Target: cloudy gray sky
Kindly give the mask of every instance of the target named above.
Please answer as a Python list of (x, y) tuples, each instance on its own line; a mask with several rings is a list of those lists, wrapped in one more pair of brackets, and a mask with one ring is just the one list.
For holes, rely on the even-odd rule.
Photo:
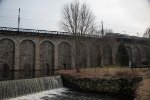
[[(79, 0), (80, 2), (88, 4), (91, 9), (95, 15), (96, 17), (96, 22), (100, 23), (102, 20), (104, 23), (104, 28), (109, 28), (113, 29), (114, 32), (125, 33), (122, 31), (126, 31), (127, 34), (133, 35), (137, 35), (137, 31), (141, 37), (145, 30), (150, 24), (150, 0)], [(11, 27), (17, 27), (17, 22), (18, 8), (21, 8), (21, 27), (24, 28), (41, 29), (54, 31), (54, 30), (58, 31), (60, 30), (59, 26), (59, 22), (61, 18), (61, 14), (60, 13), (62, 8), (64, 4), (71, 2), (73, 0), (0, 0), (0, 26)]]

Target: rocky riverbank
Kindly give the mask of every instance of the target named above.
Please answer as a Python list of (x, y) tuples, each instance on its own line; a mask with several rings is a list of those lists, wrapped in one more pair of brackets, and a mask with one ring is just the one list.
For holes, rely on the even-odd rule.
[(140, 76), (130, 78), (124, 77), (99, 77), (101, 78), (97, 77), (80, 77), (80, 75), (74, 75), (70, 74), (58, 73), (61, 74), (62, 79), (63, 81), (63, 85), (66, 87), (81, 91), (86, 92), (90, 92), (101, 93), (106, 94), (117, 95), (121, 97), (123, 96), (124, 97), (128, 98), (128, 99), (129, 100), (129, 98), (131, 98), (133, 99), (134, 95), (134, 92), (136, 88), (136, 83), (140, 82), (141, 80), (142, 82), (142, 77), (138, 77)]

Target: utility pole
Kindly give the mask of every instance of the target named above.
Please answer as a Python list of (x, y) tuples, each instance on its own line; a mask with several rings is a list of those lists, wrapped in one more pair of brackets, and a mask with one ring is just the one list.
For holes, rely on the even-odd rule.
[(103, 21), (101, 22), (102, 26), (102, 32), (101, 30), (102, 34), (102, 38), (103, 38), (104, 32), (103, 25)]
[(18, 30), (19, 32), (20, 24), (20, 7), (19, 9), (18, 20)]
[(126, 39), (127, 37), (126, 31), (123, 31), (125, 36), (124, 38)]
[(101, 52), (100, 57), (101, 61), (100, 62), (100, 66), (103, 66), (103, 59), (104, 47), (104, 34), (103, 21), (101, 21), (101, 25), (102, 29), (101, 31), (102, 37), (102, 42), (101, 47), (102, 51), (99, 52)]
[[(103, 59), (104, 47), (104, 39), (103, 35), (104, 37), (104, 32), (103, 21), (101, 22), (102, 26), (102, 32), (101, 30), (102, 34), (102, 51), (103, 51), (102, 55), (102, 59)], [(106, 66), (107, 70), (107, 76), (108, 74), (108, 65)]]

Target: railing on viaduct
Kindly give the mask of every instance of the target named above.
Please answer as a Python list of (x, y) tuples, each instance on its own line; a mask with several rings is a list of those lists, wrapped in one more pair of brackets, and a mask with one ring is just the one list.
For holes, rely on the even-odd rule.
[(40, 33), (53, 34), (65, 34), (66, 35), (70, 33), (66, 32), (52, 31), (43, 30), (29, 29), (19, 28), (18, 30), (18, 28), (4, 27), (0, 27), (0, 30), (3, 31), (11, 31), (18, 32), (16, 31), (23, 32), (27, 32), (36, 33)]
[[(32, 33), (45, 34), (53, 34), (66, 35), (72, 35), (73, 37), (73, 34), (68, 32), (54, 31), (43, 30), (29, 29), (21, 28), (17, 29), (19, 28), (4, 27), (0, 27), (0, 31), (6, 31), (19, 32)], [(100, 37), (100, 35), (90, 34), (85, 34), (82, 36), (91, 37)]]

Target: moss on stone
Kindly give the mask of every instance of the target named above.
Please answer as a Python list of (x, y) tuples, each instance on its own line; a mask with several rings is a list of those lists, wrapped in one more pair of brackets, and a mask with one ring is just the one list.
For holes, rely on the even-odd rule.
[(62, 81), (63, 79), (64, 86), (74, 89), (89, 92), (87, 91), (102, 93), (117, 94), (122, 95), (129, 96), (133, 93), (134, 89), (134, 87), (135, 83), (136, 83), (142, 80), (142, 77), (136, 77), (132, 79), (122, 78), (82, 78), (75, 76), (66, 75), (62, 75)]

